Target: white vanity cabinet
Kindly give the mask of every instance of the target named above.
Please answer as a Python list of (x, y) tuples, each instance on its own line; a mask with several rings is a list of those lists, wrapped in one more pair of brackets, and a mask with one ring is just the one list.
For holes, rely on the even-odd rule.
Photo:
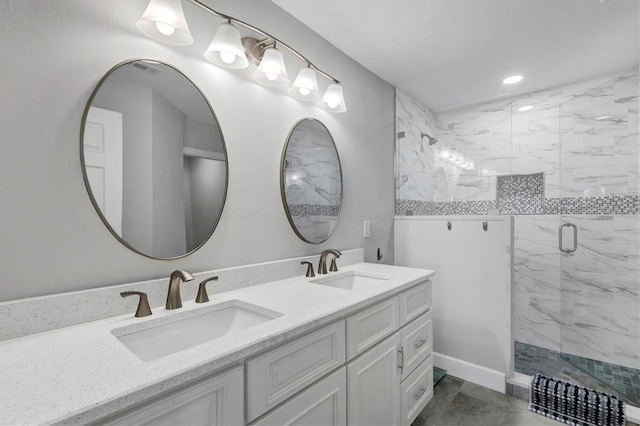
[(347, 366), (348, 388), (348, 425), (409, 425), (426, 405), (433, 395), (432, 374), (432, 342), (431, 283), (427, 281), (409, 289), (398, 295), (368, 308), (347, 318), (347, 335), (348, 361)]
[(233, 369), (196, 382), (128, 410), (123, 413), (96, 423), (103, 425), (199, 425), (234, 426), (243, 424), (244, 414), (244, 406), (243, 369), (241, 365)]
[(132, 408), (99, 424), (141, 424), (236, 425), (249, 424), (253, 426), (283, 425), (370, 426), (410, 425), (432, 397), (432, 341), (431, 282), (425, 281), (400, 293), (300, 337), (246, 359), (243, 365), (209, 377)]

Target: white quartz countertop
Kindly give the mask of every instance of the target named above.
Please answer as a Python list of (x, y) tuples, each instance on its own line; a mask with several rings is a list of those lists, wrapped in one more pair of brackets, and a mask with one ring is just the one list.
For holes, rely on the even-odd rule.
[[(435, 272), (428, 270), (358, 262), (326, 276), (352, 270), (384, 275), (390, 278), (363, 289), (347, 290), (309, 283), (315, 278), (299, 277), (276, 281), (210, 296), (210, 303), (200, 304), (183, 300), (183, 309), (168, 311), (163, 307), (152, 307), (153, 315), (143, 318), (134, 318), (133, 313), (0, 342), (0, 424), (88, 423), (117, 412), (131, 405), (212, 372), (238, 364), (244, 359), (288, 339), (299, 336), (412, 286), (432, 276)], [(208, 307), (234, 299), (281, 313), (279, 317), (224, 337), (148, 362), (142, 361), (128, 349), (112, 334), (112, 330)]]

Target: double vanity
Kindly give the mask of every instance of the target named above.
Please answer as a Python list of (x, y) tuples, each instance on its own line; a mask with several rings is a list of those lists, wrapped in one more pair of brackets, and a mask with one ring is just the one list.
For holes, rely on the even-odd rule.
[[(315, 277), (304, 277), (304, 267), (299, 275), (212, 295), (206, 304), (184, 299), (182, 308), (169, 310), (152, 305), (153, 315), (137, 318), (131, 313), (0, 342), (0, 380), (0, 424), (80, 423), (113, 424), (206, 424), (235, 425), (329, 424), (374, 425), (410, 424), (432, 397), (431, 314), (431, 277), (434, 271), (366, 263), (354, 263)], [(215, 281), (208, 288), (215, 290)]]

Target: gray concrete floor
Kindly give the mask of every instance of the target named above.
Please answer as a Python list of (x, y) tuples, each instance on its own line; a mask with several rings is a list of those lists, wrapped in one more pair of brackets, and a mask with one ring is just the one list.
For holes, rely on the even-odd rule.
[(564, 424), (527, 410), (529, 402), (485, 388), (449, 375), (446, 375), (434, 388), (434, 396), (427, 406), (415, 420), (411, 426), (457, 426), (462, 425), (485, 426), (556, 426)]

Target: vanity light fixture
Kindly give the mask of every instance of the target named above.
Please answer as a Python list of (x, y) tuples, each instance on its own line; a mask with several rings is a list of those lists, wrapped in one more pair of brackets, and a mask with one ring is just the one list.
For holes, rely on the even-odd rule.
[(503, 80), (503, 84), (508, 85), (514, 84), (518, 83), (523, 80), (523, 76), (519, 75), (515, 75), (506, 78)]
[[(262, 84), (275, 87), (286, 87), (290, 84), (282, 52), (275, 47), (283, 48), (307, 65), (302, 68), (289, 92), (292, 96), (298, 99), (318, 102), (317, 106), (334, 113), (343, 113), (347, 110), (342, 87), (339, 81), (318, 68), (295, 50), (269, 34), (252, 25), (219, 12), (207, 6), (200, 0), (187, 0), (210, 14), (226, 20), (217, 27), (215, 35), (204, 56), (209, 61), (219, 66), (234, 69), (246, 68), (250, 62), (258, 66), (253, 76), (256, 81)], [(153, 38), (168, 43), (182, 45), (192, 44), (193, 40), (187, 25), (182, 8), (182, 0), (150, 0), (147, 9), (137, 24), (140, 31)], [(320, 75), (330, 81), (321, 99), (316, 75)], [(241, 38), (237, 25), (258, 34), (262, 38), (246, 37)]]
[(193, 39), (184, 16), (181, 0), (150, 0), (148, 6), (137, 24), (138, 29), (150, 37), (166, 43), (177, 45), (189, 45), (193, 43)]
[(293, 84), (289, 91), (290, 95), (298, 99), (312, 101), (316, 101), (320, 99), (320, 95), (317, 80), (316, 72), (310, 67), (305, 68), (301, 68)]
[(267, 86), (282, 87), (287, 87), (290, 83), (284, 62), (284, 58), (281, 52), (276, 47), (274, 42), (274, 46), (265, 49), (260, 64), (255, 72), (254, 71), (253, 77), (256, 81)]
[(247, 67), (249, 63), (242, 45), (239, 30), (229, 21), (219, 25), (211, 43), (204, 55), (207, 60), (217, 65), (233, 69), (243, 69)]
[(331, 83), (327, 88), (325, 93), (322, 98), (321, 102), (326, 110), (332, 112), (341, 113), (346, 111), (346, 104), (345, 104), (342, 86), (337, 82), (335, 83)]

